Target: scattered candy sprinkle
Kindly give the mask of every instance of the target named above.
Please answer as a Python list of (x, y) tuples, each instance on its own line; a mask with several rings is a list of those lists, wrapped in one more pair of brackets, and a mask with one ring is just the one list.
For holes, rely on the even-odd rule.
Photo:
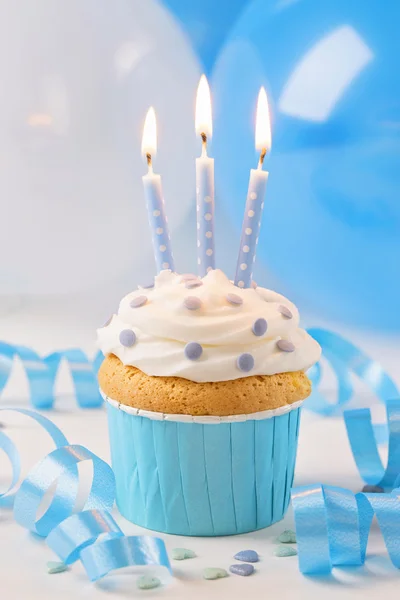
[(143, 575), (144, 576), (140, 576), (137, 580), (137, 587), (144, 590), (149, 589), (157, 588), (161, 585), (161, 581), (156, 577), (154, 577)]
[(111, 322), (113, 317), (112, 315), (104, 324), (103, 326), (104, 328), (108, 326)]
[(234, 574), (236, 574), (242, 576), (249, 576), (254, 573), (254, 566), (251, 564), (243, 563), (241, 564), (234, 564), (229, 567), (229, 571)]
[(253, 323), (252, 330), (255, 336), (261, 336), (265, 334), (267, 330), (268, 326), (267, 321), (263, 318), (259, 318)]
[(290, 546), (279, 545), (274, 551), (274, 555), (278, 557), (288, 557), (297, 555), (297, 550)]
[(184, 273), (181, 277), (181, 282), (185, 282), (192, 279), (197, 279), (198, 277), (197, 275), (189, 273), (185, 274)]
[(198, 310), (201, 306), (201, 300), (198, 298), (194, 296), (190, 296), (184, 299), (184, 306), (189, 310)]
[(174, 548), (171, 552), (172, 559), (177, 560), (183, 560), (193, 558), (197, 557), (196, 556), (195, 552), (189, 549), (183, 548)]
[(52, 561), (48, 561), (47, 564), (48, 573), (51, 574), (55, 574), (63, 572), (69, 570), (67, 565), (66, 565), (62, 562)]
[(240, 370), (244, 372), (248, 372), (252, 370), (254, 366), (254, 359), (252, 355), (247, 353), (243, 353), (238, 357), (237, 362), (237, 366)]
[(130, 303), (130, 307), (133, 308), (137, 308), (141, 307), (146, 304), (147, 300), (147, 297), (143, 295), (142, 295), (133, 299)]
[(197, 360), (202, 355), (203, 349), (201, 345), (199, 343), (195, 342), (191, 342), (187, 344), (186, 345), (184, 349), (184, 353), (187, 359), (192, 360)]
[(259, 561), (259, 556), (257, 552), (253, 550), (245, 550), (238, 552), (234, 557), (235, 559), (244, 562), (254, 563)]
[(224, 569), (220, 568), (205, 568), (203, 571), (203, 575), (204, 579), (209, 580), (213, 580), (227, 577), (228, 576), (228, 572)]
[(286, 306), (282, 305), (280, 305), (277, 310), (283, 316), (288, 319), (290, 319), (293, 317), (292, 313)]
[(278, 542), (283, 543), (296, 543), (296, 535), (294, 531), (289, 529), (290, 530), (286, 530), (279, 535), (277, 539)]
[(243, 299), (238, 295), (233, 293), (229, 293), (226, 295), (226, 299), (230, 304), (237, 305), (239, 305), (238, 306), (243, 304)]
[(191, 279), (185, 283), (185, 287), (188, 289), (191, 289), (202, 286), (203, 284), (204, 283), (200, 280)]
[(251, 282), (251, 287), (254, 289), (256, 289), (258, 286), (256, 282), (254, 281)]
[(362, 490), (363, 493), (384, 493), (384, 489), (380, 486), (374, 485), (368, 485), (368, 484), (364, 486)]
[(155, 285), (154, 282), (147, 282), (149, 283), (141, 284), (138, 286), (142, 289), (150, 289), (154, 288)]
[(282, 339), (281, 339), (277, 341), (277, 346), (281, 351), (288, 352), (293, 352), (295, 349), (295, 347), (293, 343), (288, 340)]
[(126, 330), (122, 330), (119, 336), (119, 340), (122, 346), (126, 347), (130, 347), (134, 345), (136, 341), (136, 335), (133, 331), (129, 329), (124, 329)]

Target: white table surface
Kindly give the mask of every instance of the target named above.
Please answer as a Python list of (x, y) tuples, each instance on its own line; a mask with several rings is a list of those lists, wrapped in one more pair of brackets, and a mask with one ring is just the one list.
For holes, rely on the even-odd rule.
[[(0, 508), (0, 597), (6, 600), (61, 600), (141, 597), (186, 600), (221, 598), (237, 599), (246, 596), (256, 599), (273, 598), (319, 599), (354, 598), (376, 598), (378, 594), (391, 600), (399, 596), (400, 573), (391, 565), (376, 523), (372, 528), (366, 564), (360, 568), (335, 569), (331, 577), (305, 577), (299, 571), (296, 557), (278, 558), (273, 556), (276, 536), (285, 529), (293, 527), (293, 519), (290, 510), (283, 522), (256, 533), (224, 538), (187, 538), (163, 535), (168, 550), (177, 547), (187, 547), (196, 551), (197, 559), (174, 563), (174, 577), (169, 584), (155, 590), (141, 591), (136, 589), (135, 576), (128, 570), (109, 575), (97, 584), (90, 584), (79, 562), (68, 572), (51, 576), (47, 574), (46, 561), (57, 559), (43, 541), (36, 539), (15, 523), (9, 511)], [(353, 461), (342, 418), (324, 419), (303, 411), (295, 484), (300, 485), (320, 482), (346, 487), (358, 492), (363, 485)], [(71, 443), (83, 444), (104, 459), (110, 460), (105, 409), (87, 411), (79, 410), (70, 394), (71, 386), (67, 371), (63, 368), (57, 388), (64, 395), (57, 403), (57, 409), (46, 413), (63, 431)], [(40, 315), (33, 312), (31, 317), (9, 316), (2, 321), (0, 340), (31, 343), (44, 352), (59, 347), (66, 347), (77, 341), (89, 347), (91, 324), (89, 318), (82, 329), (77, 324), (72, 334), (68, 323), (68, 311), (64, 311), (65, 317), (64, 326), (56, 330), (42, 326)], [(4, 412), (0, 418), (6, 425), (5, 430), (19, 446), (25, 471), (52, 448), (45, 434), (30, 419)], [(202, 579), (202, 569), (208, 566), (228, 568), (234, 561), (233, 555), (241, 549), (256, 549), (262, 557), (253, 576), (246, 578), (233, 575), (221, 580), (207, 581)], [(399, 355), (397, 339), (386, 340), (353, 332), (350, 337), (381, 361), (400, 384), (397, 366)], [(16, 364), (12, 377), (1, 400), (2, 406), (27, 406), (27, 387), (22, 369)], [(115, 516), (126, 534), (143, 534), (148, 532), (126, 521), (116, 511)], [(4, 489), (9, 473), (8, 463), (0, 453), (0, 489)], [(358, 404), (373, 405), (378, 418), (383, 415), (368, 393), (361, 389)]]

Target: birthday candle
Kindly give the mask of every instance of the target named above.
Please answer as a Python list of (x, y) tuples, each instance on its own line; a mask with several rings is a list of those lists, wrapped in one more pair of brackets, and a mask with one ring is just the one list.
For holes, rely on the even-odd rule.
[(207, 156), (207, 142), (212, 134), (212, 123), (210, 91), (206, 77), (202, 75), (198, 88), (196, 102), (196, 116), (195, 121), (196, 133), (201, 136), (202, 142), (202, 152), (201, 157), (196, 159), (196, 193), (197, 215), (197, 242), (198, 272), (200, 276), (204, 276), (209, 271), (215, 268), (214, 229), (214, 159)]
[(142, 153), (147, 158), (148, 173), (142, 177), (147, 206), (149, 222), (152, 233), (153, 247), (158, 272), (164, 269), (169, 269), (174, 270), (174, 264), (167, 220), (165, 212), (165, 205), (162, 191), (161, 176), (154, 173), (152, 161), (157, 149), (157, 143), (156, 120), (154, 109), (151, 107), (147, 113), (144, 128), (142, 142)]
[(256, 149), (260, 151), (260, 157), (257, 169), (251, 170), (241, 236), (240, 248), (239, 253), (234, 284), (242, 288), (247, 288), (251, 286), (253, 270), (253, 265), (256, 258), (256, 253), (263, 209), (268, 176), (268, 172), (263, 170), (263, 164), (266, 153), (270, 150), (271, 140), (269, 117), (268, 102), (265, 89), (261, 88), (258, 97), (255, 140)]

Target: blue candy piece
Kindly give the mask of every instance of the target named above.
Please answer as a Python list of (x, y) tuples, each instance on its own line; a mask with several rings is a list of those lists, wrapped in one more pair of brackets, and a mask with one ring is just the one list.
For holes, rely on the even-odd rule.
[(279, 545), (274, 551), (274, 555), (278, 557), (286, 557), (293, 556), (297, 555), (297, 550), (290, 546)]
[(137, 308), (141, 307), (146, 304), (147, 300), (147, 297), (143, 295), (142, 295), (133, 299), (130, 303), (130, 307), (133, 308)]
[(226, 299), (230, 304), (239, 306), (243, 304), (243, 299), (238, 295), (234, 293), (229, 293), (226, 295)]
[(195, 342), (191, 342), (187, 344), (186, 345), (184, 349), (185, 356), (190, 360), (197, 360), (202, 355), (203, 349), (201, 345), (199, 343)]
[(291, 311), (286, 306), (282, 305), (279, 305), (277, 311), (283, 316), (288, 319), (291, 319), (293, 316)]
[(267, 321), (263, 318), (259, 318), (253, 323), (252, 330), (255, 336), (261, 336), (265, 334), (267, 330), (268, 326)]
[(281, 339), (277, 341), (277, 346), (281, 351), (286, 352), (293, 352), (295, 349), (295, 347), (293, 343), (288, 340), (282, 339)]
[(384, 493), (384, 489), (380, 486), (374, 485), (365, 485), (362, 490), (363, 493)]
[(130, 347), (134, 345), (136, 341), (136, 335), (133, 331), (129, 329), (124, 329), (126, 330), (122, 330), (119, 336), (119, 340), (122, 346), (126, 347)]
[(245, 550), (238, 552), (234, 557), (235, 559), (244, 562), (254, 563), (259, 561), (259, 556), (257, 552), (253, 550)]
[(245, 564), (234, 564), (229, 567), (229, 571), (234, 574), (236, 574), (242, 576), (248, 576), (254, 573), (254, 567), (252, 564), (248, 564), (244, 563)]
[(237, 366), (240, 370), (244, 372), (248, 372), (252, 370), (254, 366), (254, 359), (252, 355), (247, 353), (243, 353), (238, 357), (237, 362)]
[(201, 306), (201, 300), (198, 298), (194, 296), (190, 296), (184, 299), (184, 306), (189, 310), (198, 310)]

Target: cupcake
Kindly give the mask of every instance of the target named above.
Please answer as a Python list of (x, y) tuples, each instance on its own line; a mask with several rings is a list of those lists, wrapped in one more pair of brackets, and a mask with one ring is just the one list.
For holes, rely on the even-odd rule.
[(118, 312), (98, 333), (98, 343), (105, 357), (99, 372), (99, 386), (107, 404), (112, 460), (117, 489), (117, 503), (121, 514), (134, 523), (153, 530), (180, 535), (207, 536), (239, 534), (266, 527), (283, 518), (288, 505), (295, 464), (301, 403), (310, 395), (311, 385), (305, 371), (320, 358), (320, 346), (308, 333), (299, 327), (299, 316), (296, 307), (282, 295), (254, 285), (245, 289), (235, 287), (221, 270), (212, 270), (202, 279), (165, 270), (159, 273), (151, 286), (142, 286), (122, 299)]

